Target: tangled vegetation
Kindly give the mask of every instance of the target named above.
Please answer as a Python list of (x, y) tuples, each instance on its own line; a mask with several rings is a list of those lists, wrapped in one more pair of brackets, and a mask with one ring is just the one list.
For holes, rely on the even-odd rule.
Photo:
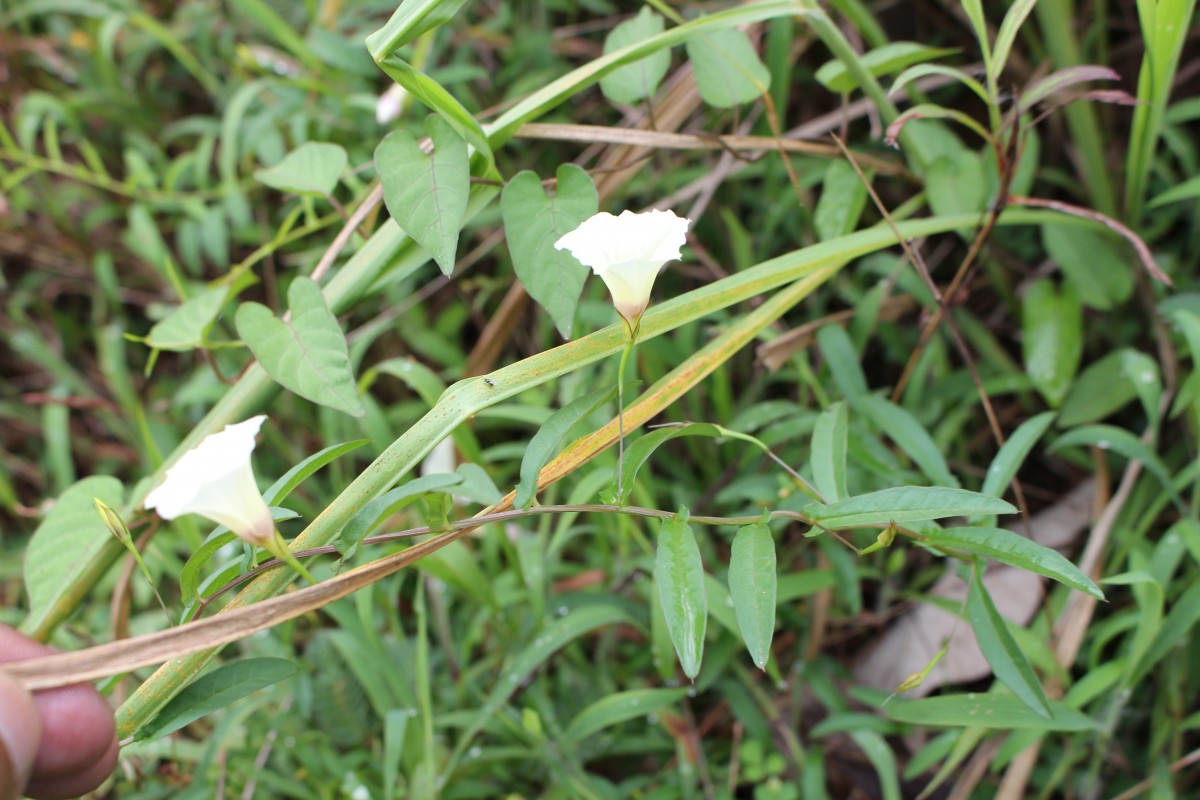
[[(1200, 686), (1200, 491), (1196, 433), (1200, 415), (1200, 65), (1195, 0), (1016, 0), (672, 2), (270, 0), (11, 0), (0, 11), (0, 526), (0, 620), (71, 653), (8, 671), (37, 689), (93, 679), (115, 708), (123, 753), (99, 797), (492, 798), (1168, 798), (1196, 793)], [(227, 462), (243, 478), (205, 490)]]

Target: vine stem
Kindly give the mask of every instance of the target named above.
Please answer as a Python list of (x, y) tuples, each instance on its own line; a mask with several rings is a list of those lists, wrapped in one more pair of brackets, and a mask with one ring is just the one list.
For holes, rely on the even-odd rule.
[(637, 326), (626, 322), (627, 339), (621, 354), (619, 365), (617, 388), (618, 410), (618, 454), (617, 485), (620, 486), (621, 477), (623, 473), (624, 445), (624, 426), (623, 421), (625, 405), (624, 400), (624, 387), (627, 364), (636, 342)]
[[(452, 532), (475, 528), (491, 522), (503, 522), (529, 516), (566, 513), (615, 513), (646, 518), (669, 519), (677, 515), (673, 512), (636, 506), (608, 504), (572, 504), (568, 505), (536, 505), (526, 509), (512, 509), (450, 522), (446, 527), (436, 530), (428, 526), (423, 526), (364, 537), (361, 545), (376, 545), (441, 532)], [(208, 605), (223, 595), (252, 580), (262, 573), (282, 566), (284, 562), (277, 559), (265, 562), (233, 579), (212, 594), (199, 599), (194, 617), (198, 617)], [(836, 530), (828, 528), (804, 514), (788, 510), (770, 510), (768, 520), (785, 519), (801, 522), (832, 536), (841, 544), (857, 554), (862, 552)], [(690, 515), (688, 521), (696, 524), (720, 526), (742, 526), (762, 521), (762, 514), (732, 517)], [(295, 558), (340, 554), (337, 545), (324, 545), (293, 552)], [(921, 536), (906, 528), (896, 526), (896, 531), (917, 540)], [(866, 524), (855, 527), (866, 529), (887, 529), (887, 524)]]
[[(437, 536), (313, 585), (215, 615), (157, 632), (87, 648), (3, 665), (4, 672), (33, 692), (103, 678), (168, 661), (235, 641), (332, 603), (411, 564), (488, 522), (536, 514), (586, 511), (599, 511), (669, 519), (675, 514), (662, 510), (611, 505), (569, 505), (565, 506), (536, 506), (526, 510), (511, 510), (450, 522)], [(762, 521), (762, 515), (735, 517), (690, 516), (692, 524), (741, 525)], [(788, 518), (815, 525), (852, 547), (842, 537), (803, 514), (787, 510), (769, 511), (770, 518)], [(428, 526), (409, 533), (435, 533)], [(298, 551), (292, 557), (309, 555), (311, 551)], [(898, 529), (902, 533), (917, 536), (914, 532)]]
[(285, 563), (306, 580), (311, 585), (316, 585), (318, 582), (291, 551), (277, 529), (272, 542), (264, 548), (278, 560)]

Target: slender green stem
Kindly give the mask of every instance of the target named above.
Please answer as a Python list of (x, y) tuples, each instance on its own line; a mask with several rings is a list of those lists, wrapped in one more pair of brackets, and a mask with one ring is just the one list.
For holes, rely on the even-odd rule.
[(292, 553), (280, 534), (276, 531), (272, 543), (264, 548), (273, 556), (289, 566), (312, 585), (316, 585), (317, 581)]
[[(590, 513), (609, 513), (665, 520), (673, 518), (678, 513), (637, 506), (608, 504), (557, 504), (553, 505), (534, 505), (527, 509), (511, 509), (449, 522), (447, 526), (440, 528), (423, 526), (369, 536), (362, 539), (362, 546), (395, 542), (425, 535), (474, 529), (487, 524), (543, 515)], [(832, 529), (822, 526), (820, 522), (802, 513), (784, 509), (768, 511), (767, 520), (784, 519), (802, 523), (832, 535), (838, 542), (858, 555), (863, 553), (839, 534), (843, 530), (893, 529), (897, 532), (915, 540), (921, 539), (920, 534), (907, 528), (883, 523), (864, 523), (845, 529)], [(199, 599), (197, 616), (213, 601), (262, 574), (283, 565), (281, 560), (265, 562), (228, 582), (212, 594)], [(689, 515), (689, 523), (704, 525), (741, 527), (763, 521), (763, 514), (727, 517), (700, 515)], [(289, 553), (296, 558), (341, 554), (336, 545), (323, 545)], [(956, 551), (957, 556), (968, 560), (969, 556)]]
[(637, 330), (636, 324), (632, 327), (626, 325), (627, 338), (620, 358), (617, 388), (618, 408), (618, 457), (617, 480), (619, 485), (623, 471), (624, 427), (623, 422), (625, 404), (624, 399), (624, 387), (627, 364), (635, 345)]

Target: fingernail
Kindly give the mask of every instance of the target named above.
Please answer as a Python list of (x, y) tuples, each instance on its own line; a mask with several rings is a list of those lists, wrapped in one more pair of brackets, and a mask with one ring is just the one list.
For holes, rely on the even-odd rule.
[(22, 686), (0, 669), (0, 798), (7, 800), (18, 798), (28, 781), (40, 746), (41, 730), (40, 715), (32, 697)]

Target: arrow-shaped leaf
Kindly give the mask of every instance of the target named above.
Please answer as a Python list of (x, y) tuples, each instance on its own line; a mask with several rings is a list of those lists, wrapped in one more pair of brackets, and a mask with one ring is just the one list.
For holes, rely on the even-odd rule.
[(426, 119), (425, 126), (434, 146), (433, 155), (427, 155), (412, 135), (405, 131), (395, 131), (382, 140), (375, 151), (375, 164), (383, 186), (385, 203), (390, 214), (399, 226), (432, 255), (444, 274), (448, 275), (453, 271), (460, 229), (465, 219), (470, 188), (470, 171), (467, 144), (450, 124), (440, 117), (432, 115)]
[(565, 163), (558, 168), (554, 197), (547, 197), (536, 174), (531, 171), (520, 172), (507, 183), (501, 197), (501, 208), (509, 249), (516, 274), (531, 297), (549, 313), (561, 335), (569, 339), (576, 309), (588, 272), (569, 252), (556, 250), (553, 243), (597, 212), (598, 195), (591, 177), (580, 167)]
[(352, 371), (345, 337), (335, 316), (331, 313), (317, 284), (307, 277), (297, 277), (290, 285), (288, 295), (291, 318), (286, 321), (279, 319), (265, 306), (255, 303), (243, 303), (236, 313), (236, 325), (240, 336), (272, 379), (291, 391), (311, 401), (356, 416), (362, 416), (364, 412)]

